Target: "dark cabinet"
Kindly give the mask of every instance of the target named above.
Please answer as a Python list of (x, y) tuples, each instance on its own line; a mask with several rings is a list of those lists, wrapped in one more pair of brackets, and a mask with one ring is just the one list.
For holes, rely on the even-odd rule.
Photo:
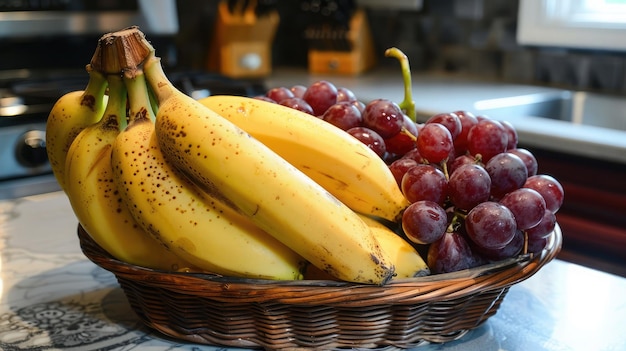
[(557, 219), (562, 229), (564, 238), (563, 247), (560, 258), (616, 274), (626, 276), (626, 165), (567, 154), (526, 146), (537, 158), (539, 166), (539, 173), (550, 174), (560, 181), (564, 187), (565, 195), (563, 206), (557, 213)]

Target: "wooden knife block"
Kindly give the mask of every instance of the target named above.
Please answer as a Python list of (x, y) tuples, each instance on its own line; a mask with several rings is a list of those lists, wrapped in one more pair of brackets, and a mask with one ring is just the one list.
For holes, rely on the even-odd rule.
[(358, 9), (350, 20), (350, 29), (348, 34), (348, 38), (352, 45), (351, 51), (331, 51), (308, 49), (308, 62), (309, 72), (323, 74), (357, 75), (371, 68), (376, 62), (376, 55), (372, 37), (364, 9)]
[(228, 9), (226, 2), (219, 2), (218, 11), (214, 33), (209, 50), (208, 65), (209, 70), (219, 72), (224, 75), (235, 78), (253, 78), (267, 76), (271, 71), (272, 44), (279, 22), (279, 16), (276, 10), (259, 17), (255, 15), (253, 7), (246, 9), (243, 13), (236, 15), (232, 14)]

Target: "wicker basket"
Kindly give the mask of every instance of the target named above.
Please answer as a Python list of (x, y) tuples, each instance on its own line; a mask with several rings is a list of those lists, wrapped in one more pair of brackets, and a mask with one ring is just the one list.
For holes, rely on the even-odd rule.
[(95, 243), (79, 225), (78, 234), (83, 252), (94, 263), (115, 274), (133, 309), (146, 325), (171, 337), (193, 343), (264, 349), (321, 349), (362, 348), (392, 350), (410, 348), (433, 342), (444, 342), (457, 339), (478, 326), (495, 314), (511, 286), (530, 277), (557, 255), (561, 247), (562, 237), (559, 225), (549, 238), (547, 247), (538, 255), (522, 255), (516, 258), (463, 271), (395, 281), (383, 287), (342, 282), (314, 280), (308, 281), (278, 281), (242, 279), (208, 274), (163, 272), (130, 265), (114, 259)]

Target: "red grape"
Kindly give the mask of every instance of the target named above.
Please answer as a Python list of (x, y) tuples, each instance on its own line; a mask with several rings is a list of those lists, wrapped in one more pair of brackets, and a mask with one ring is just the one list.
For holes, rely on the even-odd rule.
[(422, 200), (413, 203), (407, 207), (403, 213), (402, 220), (402, 228), (407, 237), (413, 242), (419, 244), (429, 244), (441, 238), (446, 231), (448, 225), (448, 221), (446, 212), (439, 204), (432, 201)]
[(451, 174), (452, 173), (461, 166), (465, 164), (476, 164), (476, 160), (472, 157), (466, 154), (459, 156), (454, 158), (454, 159), (450, 164), (448, 170)]
[(450, 133), (453, 140), (461, 133), (462, 127), (461, 120), (457, 114), (453, 112), (449, 113), (440, 113), (430, 117), (425, 123), (427, 124), (432, 123), (438, 123), (444, 126)]
[(385, 139), (387, 151), (396, 154), (401, 155), (405, 154), (411, 150), (416, 148), (416, 144), (414, 140), (418, 133), (416, 125), (408, 116), (404, 115), (403, 120), (403, 126), (410, 135), (408, 135), (403, 131), (389, 138)]
[(488, 249), (500, 249), (505, 247), (513, 238), (517, 229), (513, 213), (506, 207), (498, 203), (489, 201), (479, 204), (470, 210), (465, 219), (465, 228), (470, 239), (478, 246)]
[(535, 227), (530, 228), (525, 231), (529, 237), (548, 237), (556, 227), (556, 217), (554, 213), (549, 210), (545, 210), (543, 215), (539, 223)]
[(379, 134), (372, 130), (368, 128), (364, 127), (355, 127), (347, 130), (346, 132), (356, 138), (362, 142), (366, 145), (382, 158), (386, 152), (385, 144), (383, 138)]
[(343, 130), (347, 130), (351, 128), (360, 126), (362, 121), (362, 117), (360, 112), (354, 105), (349, 102), (338, 102), (328, 108), (324, 114), (322, 115), (322, 119), (329, 123), (334, 125)]
[(293, 92), (289, 89), (285, 87), (276, 87), (271, 89), (266, 92), (266, 96), (274, 101), (278, 102), (279, 103), (283, 100), (289, 98), (293, 98), (294, 96)]
[(501, 124), (504, 128), (506, 132), (507, 136), (507, 145), (506, 150), (508, 150), (513, 149), (517, 147), (518, 139), (518, 135), (516, 130), (512, 124), (510, 122), (506, 121), (500, 121)]
[(474, 265), (475, 260), (474, 255), (469, 245), (461, 234), (454, 232), (446, 232), (440, 239), (430, 244), (427, 255), (427, 264), (432, 272), (436, 274), (452, 272), (470, 268)]
[(278, 104), (300, 111), (313, 115), (313, 110), (309, 104), (301, 98), (293, 97), (291, 98), (284, 99)]
[(506, 194), (523, 186), (527, 179), (527, 169), (523, 161), (517, 156), (511, 153), (504, 152), (494, 156), (485, 164), (485, 168), (491, 179), (491, 195), (497, 199), (499, 199)]
[(417, 148), (422, 156), (431, 163), (439, 163), (449, 158), (450, 154), (454, 151), (452, 136), (446, 127), (437, 123), (430, 123), (425, 125), (419, 132), (417, 140)]
[(525, 230), (536, 226), (542, 219), (546, 210), (545, 202), (542, 196), (535, 190), (528, 188), (520, 188), (505, 195), (500, 201), (500, 203), (508, 208), (513, 214), (515, 218), (517, 228), (521, 230)]
[(302, 98), (307, 89), (304, 85), (295, 85), (290, 88), (290, 91), (293, 93), (294, 97)]
[(476, 245), (472, 246), (470, 241), (470, 247), (476, 251), (481, 255), (486, 258), (492, 261), (496, 261), (516, 256), (522, 252), (524, 245), (525, 238), (524, 236), (524, 232), (520, 230), (516, 230), (513, 239), (505, 247), (497, 249), (488, 249), (480, 247)]
[(507, 135), (503, 126), (497, 121), (489, 119), (482, 119), (470, 129), (467, 138), (467, 146), (469, 153), (475, 156), (481, 155), (483, 163), (486, 163), (494, 156), (505, 151), (507, 144)]
[(361, 113), (362, 114), (364, 110), (366, 105), (361, 101), (357, 100), (351, 102)]
[(392, 101), (385, 99), (376, 99), (366, 105), (362, 115), (363, 119), (363, 125), (377, 132), (382, 137), (385, 139), (393, 136), (400, 132), (403, 125), (404, 114), (398, 105)]
[(413, 148), (403, 155), (402, 154), (402, 158), (410, 158), (414, 160), (418, 163), (427, 163), (427, 161), (422, 157), (417, 148)]
[(355, 95), (350, 89), (343, 87), (339, 87), (338, 86), (337, 91), (336, 101), (339, 102), (345, 101), (350, 102), (356, 101), (357, 99)]
[(538, 167), (538, 163), (535, 157), (529, 150), (521, 148), (515, 148), (506, 151), (513, 154), (514, 154), (521, 158), (525, 165), (527, 169), (527, 173), (529, 177), (537, 174)]
[(487, 201), (489, 199), (491, 184), (491, 180), (488, 174), (484, 168), (475, 164), (468, 164), (458, 167), (450, 176), (448, 183), (448, 192), (451, 202), (458, 208), (464, 210), (469, 210), (480, 203)]
[(412, 203), (423, 200), (427, 200), (432, 201), (441, 205), (445, 202), (447, 195), (447, 181), (443, 172), (431, 165), (419, 164), (411, 168), (406, 172), (402, 179), (401, 185), (401, 189), (407, 200)]
[(453, 113), (455, 113), (459, 119), (461, 123), (461, 131), (454, 140), (455, 151), (457, 155), (464, 155), (467, 151), (467, 137), (470, 129), (478, 122), (476, 117), (471, 113), (467, 111), (457, 111)]
[(546, 203), (546, 208), (555, 214), (559, 210), (562, 205), (564, 198), (564, 191), (562, 185), (553, 177), (549, 175), (535, 175), (528, 178), (523, 187), (534, 189), (542, 195)]
[(331, 106), (337, 102), (337, 89), (333, 83), (323, 80), (314, 83), (309, 86), (302, 97), (311, 107), (316, 116), (320, 116)]
[(277, 102), (264, 95), (258, 95), (253, 97), (255, 99), (264, 101), (273, 103), (277, 103)]
[(389, 168), (393, 175), (399, 187), (401, 187), (402, 179), (404, 175), (408, 170), (414, 166), (418, 165), (418, 162), (411, 158), (403, 157), (392, 162), (389, 166)]
[(546, 247), (547, 243), (547, 238), (535, 237), (528, 237), (527, 252), (529, 253), (533, 253), (535, 254), (540, 252)]

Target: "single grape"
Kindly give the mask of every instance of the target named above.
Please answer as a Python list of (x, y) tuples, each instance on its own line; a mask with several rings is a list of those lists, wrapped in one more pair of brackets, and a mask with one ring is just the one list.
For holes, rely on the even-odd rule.
[(458, 271), (470, 268), (475, 264), (475, 257), (469, 245), (461, 234), (454, 232), (446, 232), (440, 239), (429, 245), (427, 256), (427, 263), (432, 273), (438, 274)]
[(538, 167), (538, 163), (535, 157), (529, 150), (522, 148), (515, 148), (513, 149), (507, 149), (507, 152), (514, 154), (521, 158), (525, 165), (527, 169), (527, 173), (529, 177), (537, 174)]
[(414, 166), (418, 165), (418, 162), (411, 158), (403, 157), (394, 161), (388, 166), (395, 179), (397, 183), (399, 188), (401, 188), (402, 179), (404, 175), (408, 170)]
[(556, 217), (554, 213), (549, 210), (545, 210), (543, 215), (539, 223), (533, 227), (526, 230), (527, 235), (530, 237), (544, 238), (549, 236), (552, 233), (556, 226)]
[(411, 120), (408, 116), (404, 115), (403, 120), (403, 125), (404, 129), (397, 134), (389, 138), (385, 139), (386, 147), (387, 151), (399, 155), (403, 155), (411, 150), (416, 148), (416, 144), (414, 140), (418, 133), (416, 124)]
[(486, 163), (494, 156), (505, 151), (507, 146), (508, 138), (505, 130), (501, 123), (497, 121), (489, 119), (482, 119), (469, 130), (467, 137), (467, 148), (471, 155), (481, 155), (483, 163)]
[(418, 163), (423, 164), (428, 163), (421, 155), (419, 152), (420, 151), (416, 148), (413, 148), (403, 155), (402, 154), (402, 158), (409, 158), (414, 160)]
[(500, 201), (500, 203), (508, 208), (513, 214), (515, 218), (517, 228), (521, 230), (525, 230), (536, 226), (542, 219), (546, 210), (546, 205), (542, 196), (535, 190), (528, 188), (520, 188), (505, 195)]
[(516, 148), (518, 143), (518, 136), (517, 131), (513, 125), (508, 121), (500, 121), (501, 124), (504, 128), (506, 132), (507, 136), (507, 145), (506, 150), (508, 150)]
[(497, 249), (488, 249), (475, 245), (473, 247), (470, 241), (470, 247), (484, 257), (491, 261), (497, 261), (517, 256), (522, 252), (524, 245), (525, 238), (524, 237), (524, 232), (520, 230), (516, 230), (513, 238), (505, 247)]
[(423, 200), (412, 203), (408, 206), (403, 213), (402, 220), (402, 228), (407, 237), (413, 242), (419, 244), (429, 244), (441, 238), (446, 231), (448, 224), (448, 220), (446, 212), (439, 204), (432, 201)]
[(475, 206), (489, 199), (491, 186), (491, 180), (486, 170), (482, 167), (476, 164), (467, 164), (459, 167), (450, 175), (448, 182), (448, 194), (452, 203), (458, 208), (464, 210), (470, 210)]
[(337, 94), (336, 101), (339, 102), (345, 101), (350, 102), (356, 101), (357, 99), (353, 91), (345, 87), (338, 87), (337, 90)]
[(401, 181), (401, 189), (407, 200), (412, 203), (423, 200), (432, 201), (443, 206), (447, 196), (447, 181), (443, 172), (431, 165), (419, 164), (407, 170)]
[(367, 127), (377, 132), (382, 138), (388, 138), (393, 136), (400, 132), (403, 125), (404, 114), (395, 102), (385, 99), (376, 99), (366, 105), (362, 115), (363, 119), (363, 126)]
[(440, 113), (432, 116), (425, 122), (426, 124), (433, 123), (438, 123), (444, 126), (449, 131), (451, 135), (453, 140), (461, 133), (462, 127), (461, 120), (457, 114), (453, 112), (448, 113)]
[(506, 207), (496, 202), (489, 201), (478, 204), (470, 210), (465, 219), (465, 228), (470, 239), (478, 246), (488, 249), (500, 249), (506, 246), (513, 238), (517, 229), (513, 213)]
[(542, 195), (546, 203), (546, 208), (555, 214), (559, 210), (563, 203), (564, 197), (564, 190), (561, 184), (553, 177), (549, 175), (535, 175), (528, 178), (522, 187), (534, 189)]
[(521, 158), (511, 153), (504, 152), (494, 156), (485, 164), (485, 168), (491, 179), (491, 194), (494, 198), (499, 199), (506, 194), (523, 186), (527, 179), (527, 169)]
[(454, 140), (455, 151), (457, 155), (464, 155), (467, 151), (467, 137), (470, 129), (478, 122), (476, 117), (471, 113), (467, 111), (455, 111), (454, 113), (459, 119), (461, 123), (461, 131)]
[(289, 98), (293, 98), (294, 96), (293, 92), (289, 89), (285, 87), (276, 87), (271, 89), (266, 92), (266, 96), (274, 101), (278, 102), (279, 103), (283, 100)]
[(438, 123), (430, 123), (424, 125), (420, 131), (417, 140), (417, 147), (421, 155), (431, 163), (439, 163), (449, 158), (450, 154), (454, 151), (454, 146), (451, 134), (446, 127)]
[(277, 102), (271, 99), (265, 95), (259, 95), (252, 97), (255, 99), (264, 101), (273, 103), (277, 103)]
[(536, 254), (541, 252), (547, 245), (547, 238), (537, 238), (531, 239), (529, 238), (527, 246), (527, 252), (530, 253)]
[(331, 106), (337, 102), (337, 89), (335, 85), (328, 81), (322, 80), (312, 83), (307, 89), (302, 97), (311, 107), (316, 116), (320, 116)]
[(307, 89), (304, 85), (298, 85), (298, 84), (291, 87), (290, 86), (290, 91), (293, 93), (294, 97), (302, 98)]
[(386, 152), (385, 144), (383, 138), (379, 134), (372, 130), (368, 128), (364, 127), (355, 127), (347, 130), (346, 132), (359, 140), (366, 145), (376, 153), (381, 158), (385, 156)]
[(448, 172), (452, 173), (461, 166), (467, 164), (476, 164), (476, 160), (472, 157), (466, 154), (455, 157), (454, 159), (450, 164), (448, 168)]
[(322, 119), (331, 124), (334, 125), (343, 130), (347, 130), (351, 128), (360, 126), (362, 121), (362, 117), (360, 112), (354, 105), (349, 102), (339, 102), (329, 107), (326, 111), (322, 116)]
[(283, 99), (279, 104), (293, 109), (307, 113), (313, 115), (313, 110), (309, 104), (307, 102), (300, 98), (294, 97), (291, 98)]
[(362, 114), (364, 110), (366, 105), (361, 101), (360, 100), (356, 100), (351, 102), (361, 113)]

